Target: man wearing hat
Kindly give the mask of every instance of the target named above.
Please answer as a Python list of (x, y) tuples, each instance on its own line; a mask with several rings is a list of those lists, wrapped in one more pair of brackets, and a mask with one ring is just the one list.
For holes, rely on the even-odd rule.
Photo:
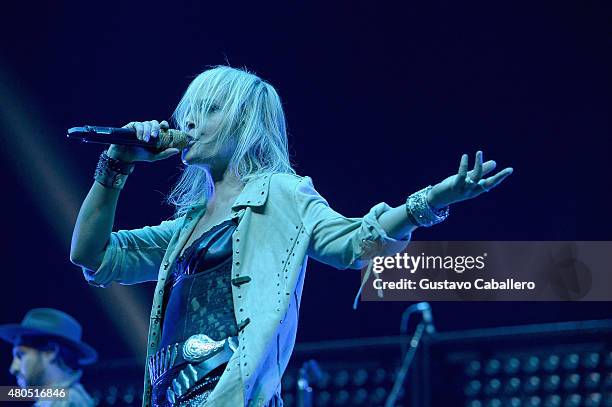
[(90, 364), (96, 361), (97, 353), (93, 348), (81, 341), (82, 329), (79, 323), (69, 315), (59, 310), (48, 308), (37, 308), (29, 311), (25, 316), (21, 324), (10, 324), (0, 325), (0, 338), (13, 344), (13, 360), (10, 367), (10, 372), (15, 376), (20, 387), (33, 386), (58, 387), (67, 389), (68, 396), (67, 400), (56, 401), (40, 400), (35, 403), (34, 407), (85, 407), (94, 406), (94, 402), (79, 382), (82, 373), (80, 366)]

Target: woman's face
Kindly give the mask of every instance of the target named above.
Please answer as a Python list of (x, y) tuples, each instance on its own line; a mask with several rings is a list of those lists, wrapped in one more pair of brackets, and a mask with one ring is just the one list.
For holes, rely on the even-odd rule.
[(199, 124), (194, 121), (188, 121), (186, 125), (188, 134), (194, 139), (182, 152), (181, 159), (185, 165), (192, 165), (208, 167), (212, 174), (225, 172), (233, 154), (235, 147), (235, 142), (229, 142), (222, 145), (217, 149), (215, 145), (217, 136), (215, 134), (221, 123), (221, 114), (217, 106), (213, 105), (207, 114), (203, 124)]

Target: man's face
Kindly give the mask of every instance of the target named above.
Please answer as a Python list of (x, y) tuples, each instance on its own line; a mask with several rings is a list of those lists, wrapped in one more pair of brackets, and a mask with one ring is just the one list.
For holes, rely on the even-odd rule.
[(27, 346), (20, 345), (13, 348), (13, 359), (10, 368), (10, 373), (16, 377), (18, 385), (23, 388), (27, 386), (40, 386), (44, 385), (44, 373), (49, 363), (48, 352), (44, 352)]

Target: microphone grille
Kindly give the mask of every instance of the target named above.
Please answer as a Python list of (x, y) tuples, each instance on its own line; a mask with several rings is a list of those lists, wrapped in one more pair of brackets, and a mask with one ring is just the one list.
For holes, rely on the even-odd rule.
[(171, 129), (167, 130), (161, 130), (158, 138), (157, 149), (162, 150), (169, 148), (173, 148), (182, 149), (186, 147), (191, 140), (187, 134), (178, 130)]

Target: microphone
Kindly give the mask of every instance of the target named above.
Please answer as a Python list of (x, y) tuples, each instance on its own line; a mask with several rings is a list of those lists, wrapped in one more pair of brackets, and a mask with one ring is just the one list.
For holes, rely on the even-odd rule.
[(406, 333), (408, 326), (408, 322), (412, 314), (416, 312), (420, 312), (425, 329), (428, 334), (432, 334), (436, 331), (433, 319), (433, 316), (430, 304), (427, 302), (422, 302), (413, 304), (406, 309), (402, 314), (400, 324), (400, 333)]
[(193, 139), (188, 135), (180, 131), (172, 129), (166, 130), (161, 129), (157, 138), (151, 137), (148, 142), (137, 138), (135, 129), (94, 126), (81, 126), (68, 129), (67, 137), (71, 139), (76, 139), (86, 143), (113, 144), (129, 146), (138, 146), (158, 150), (162, 150), (170, 148), (184, 149)]
[(417, 309), (421, 312), (423, 321), (425, 324), (426, 331), (429, 335), (435, 333), (435, 325), (434, 325), (432, 312), (430, 304), (426, 302), (422, 302), (417, 304)]

